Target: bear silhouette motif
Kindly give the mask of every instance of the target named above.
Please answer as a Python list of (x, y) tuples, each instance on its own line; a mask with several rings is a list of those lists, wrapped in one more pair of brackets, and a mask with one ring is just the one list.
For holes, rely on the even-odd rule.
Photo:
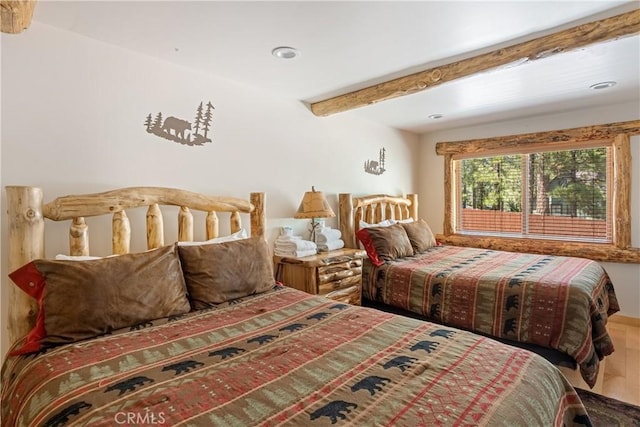
[(184, 132), (187, 130), (191, 130), (191, 123), (185, 120), (180, 119), (172, 116), (168, 116), (164, 121), (161, 129), (171, 135), (171, 130), (173, 130), (174, 134), (177, 138), (184, 139)]
[(175, 370), (175, 376), (185, 372), (190, 372), (191, 370), (204, 365), (203, 363), (192, 360), (187, 360), (168, 365), (162, 368), (162, 372), (163, 371)]
[(335, 424), (338, 420), (338, 418), (342, 419), (346, 419), (346, 414), (352, 412), (350, 411), (358, 407), (356, 404), (340, 400), (336, 400), (331, 402), (315, 411), (310, 415), (310, 419), (313, 420), (317, 419), (323, 416), (329, 417), (332, 424)]
[(44, 425), (46, 427), (57, 427), (65, 425), (69, 421), (69, 417), (73, 415), (79, 415), (81, 409), (86, 408), (90, 408), (92, 405), (86, 402), (82, 401), (68, 406), (61, 411), (57, 413), (49, 419), (48, 419)]
[(402, 356), (397, 356), (383, 364), (383, 368), (386, 370), (395, 367), (399, 368), (403, 372), (410, 367), (415, 362), (419, 360), (416, 358), (400, 355)]
[(128, 391), (134, 391), (137, 386), (143, 386), (144, 384), (153, 382), (155, 380), (142, 376), (136, 376), (120, 382), (114, 384), (108, 387), (104, 393), (112, 391), (117, 390), (119, 391), (118, 397), (122, 395)]
[(377, 391), (381, 391), (383, 386), (391, 380), (383, 377), (375, 376), (368, 376), (363, 379), (351, 387), (351, 391), (355, 393), (360, 390), (367, 390), (372, 397)]

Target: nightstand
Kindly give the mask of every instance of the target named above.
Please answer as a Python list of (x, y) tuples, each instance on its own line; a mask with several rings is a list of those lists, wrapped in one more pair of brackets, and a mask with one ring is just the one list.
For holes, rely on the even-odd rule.
[(361, 305), (362, 285), (362, 262), (367, 253), (363, 250), (357, 249), (341, 249), (301, 258), (274, 256), (274, 264), (276, 279), (285, 285), (294, 288), (313, 294), (321, 295), (339, 301), (357, 305)]

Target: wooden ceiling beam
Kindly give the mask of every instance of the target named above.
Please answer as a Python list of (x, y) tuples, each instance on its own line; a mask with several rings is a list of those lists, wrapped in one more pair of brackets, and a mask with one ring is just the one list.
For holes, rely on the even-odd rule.
[(36, 1), (37, 0), (0, 0), (0, 18), (1, 32), (6, 33), (15, 34), (19, 33), (28, 28), (31, 22)]
[(444, 83), (507, 65), (519, 65), (593, 44), (634, 35), (640, 33), (640, 10), (636, 9), (613, 17), (584, 24), (531, 40), (451, 63), (380, 83), (369, 87), (310, 104), (311, 111), (317, 116), (326, 116), (354, 109), (387, 100), (416, 93)]

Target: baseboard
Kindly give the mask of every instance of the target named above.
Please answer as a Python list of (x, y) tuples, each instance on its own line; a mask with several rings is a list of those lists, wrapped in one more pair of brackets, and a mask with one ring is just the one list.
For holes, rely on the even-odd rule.
[(619, 314), (614, 314), (608, 318), (608, 321), (614, 323), (621, 324), (629, 326), (638, 327), (640, 327), (640, 318), (632, 317)]

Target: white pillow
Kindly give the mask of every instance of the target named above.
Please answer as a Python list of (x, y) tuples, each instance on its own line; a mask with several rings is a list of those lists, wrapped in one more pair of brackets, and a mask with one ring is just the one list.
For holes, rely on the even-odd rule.
[(218, 237), (210, 239), (205, 241), (199, 242), (188, 242), (184, 241), (178, 242), (178, 246), (192, 246), (206, 244), (212, 244), (238, 240), (245, 239), (249, 237), (245, 229), (240, 229), (240, 230), (230, 235), (226, 236)]
[(387, 219), (382, 221), (378, 223), (371, 224), (366, 222), (362, 220), (359, 221), (359, 227), (360, 229), (364, 228), (375, 227), (385, 227), (393, 225), (397, 222), (396, 221)]
[(414, 222), (414, 219), (411, 217), (408, 218), (400, 220), (397, 220), (396, 223), (410, 223)]
[(103, 258), (104, 257), (94, 256), (74, 256), (62, 254), (58, 254), (55, 256), (55, 260), (60, 260), (77, 261), (81, 261), (94, 260)]

